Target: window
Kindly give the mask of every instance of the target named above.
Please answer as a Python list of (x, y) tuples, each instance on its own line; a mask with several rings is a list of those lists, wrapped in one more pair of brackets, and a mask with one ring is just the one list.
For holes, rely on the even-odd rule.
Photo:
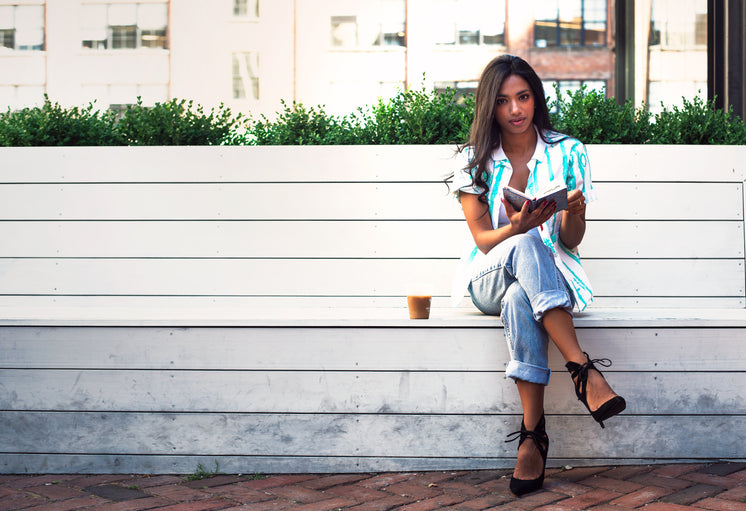
[(557, 92), (555, 85), (559, 87), (559, 94), (566, 99), (568, 93), (573, 93), (585, 86), (587, 91), (594, 90), (601, 92), (605, 95), (607, 86), (606, 81), (602, 80), (543, 80), (542, 82), (548, 106), (550, 107), (550, 112), (555, 113), (558, 111), (557, 106), (552, 104), (557, 100)]
[(462, 105), (465, 100), (465, 96), (470, 95), (475, 95), (478, 84), (478, 81), (452, 81), (448, 82), (434, 82), (434, 89), (440, 93), (446, 93), (449, 89), (454, 92), (454, 99), (458, 105)]
[(233, 5), (233, 12), (234, 16), (249, 16), (257, 18), (259, 17), (259, 0), (234, 0)]
[(332, 45), (339, 47), (346, 47), (353, 48), (358, 46), (357, 16), (332, 16), (331, 23)]
[(14, 49), (15, 47), (15, 31), (12, 29), (0, 29), (0, 46), (5, 48)]
[(6, 5), (0, 7), (0, 48), (5, 48), (26, 51), (40, 51), (44, 49), (44, 5)]
[(436, 44), (443, 45), (505, 45), (505, 21), (506, 7), (505, 0), (436, 0), (430, 5), (434, 11), (431, 27), (432, 34)]
[[(695, 97), (706, 99), (708, 92), (707, 47), (707, 0), (652, 0), (649, 7), (650, 23), (649, 31), (641, 31), (639, 44), (647, 46), (647, 53), (640, 54), (639, 63), (641, 72), (638, 78), (637, 94), (645, 100), (651, 113), (659, 113), (663, 107), (680, 106), (683, 98), (691, 99)], [(647, 42), (643, 39), (647, 35)]]
[(232, 54), (233, 99), (259, 99), (259, 72), (258, 74), (259, 58), (257, 52), (241, 52)]
[(536, 18), (534, 28), (535, 47), (582, 46), (606, 46), (606, 34), (607, 4), (606, 0), (536, 0)]
[(333, 47), (348, 48), (379, 46), (406, 46), (405, 21), (405, 0), (373, 0), (366, 2), (351, 2), (347, 4), (348, 12), (338, 14), (331, 17), (331, 43)]
[(86, 4), (81, 7), (81, 19), (82, 47), (92, 49), (126, 49), (149, 48), (167, 48), (166, 36), (168, 20), (168, 9), (166, 3), (118, 3), (116, 4)]
[(685, 0), (685, 4), (663, 0), (653, 0), (651, 7), (651, 21), (649, 46), (660, 46), (664, 49), (682, 50), (693, 49), (705, 49), (707, 42), (707, 5), (705, 0)]

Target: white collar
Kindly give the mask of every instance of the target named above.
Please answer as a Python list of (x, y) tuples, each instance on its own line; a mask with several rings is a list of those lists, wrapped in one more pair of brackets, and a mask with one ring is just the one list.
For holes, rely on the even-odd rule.
[[(543, 161), (547, 145), (543, 139), (536, 125), (533, 125), (537, 135), (537, 140), (535, 149), (533, 154), (528, 163), (535, 162), (539, 162)], [(494, 162), (499, 162), (505, 160), (509, 160), (503, 149), (502, 144), (501, 144), (495, 153), (494, 158)]]

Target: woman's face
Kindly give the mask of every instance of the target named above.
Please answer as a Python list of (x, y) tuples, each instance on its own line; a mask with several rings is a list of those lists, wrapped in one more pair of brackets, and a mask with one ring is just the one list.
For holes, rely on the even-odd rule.
[(518, 75), (510, 75), (503, 82), (499, 90), (495, 110), (496, 119), (503, 134), (519, 135), (533, 128), (533, 121), (535, 100), (534, 95), (527, 81)]

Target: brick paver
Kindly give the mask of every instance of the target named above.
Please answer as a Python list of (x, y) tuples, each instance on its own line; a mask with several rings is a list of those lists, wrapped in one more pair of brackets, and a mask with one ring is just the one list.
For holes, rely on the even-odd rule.
[(548, 470), (543, 489), (516, 499), (508, 490), (510, 470), (340, 474), (287, 474), (264, 476), (219, 475), (195, 481), (176, 475), (0, 475), (0, 511), (137, 511), (144, 510), (167, 511), (277, 511), (281, 510), (320, 511), (344, 510), (363, 511), (417, 510), (489, 511), (501, 509), (512, 511), (622, 511), (633, 510), (656, 511), (710, 510), (715, 511), (746, 511), (746, 463), (716, 462), (672, 465), (562, 468)]

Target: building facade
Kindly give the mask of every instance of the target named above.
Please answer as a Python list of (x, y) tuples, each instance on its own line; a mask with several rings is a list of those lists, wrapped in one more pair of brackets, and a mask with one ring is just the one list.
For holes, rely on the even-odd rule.
[[(495, 56), (508, 52), (528, 59), (548, 86), (557, 83), (562, 91), (585, 86), (615, 91), (615, 36), (613, 0), (0, 0), (0, 110), (41, 104), (45, 95), (65, 106), (83, 106), (95, 100), (97, 108), (120, 108), (139, 99), (147, 105), (172, 99), (189, 99), (208, 108), (223, 104), (235, 111), (270, 116), (281, 108), (281, 101), (324, 106), (329, 113), (345, 114), (409, 87), (472, 91), (485, 64)], [(646, 0), (658, 31), (649, 33), (648, 43), (664, 41), (659, 31), (670, 11), (662, 4), (701, 3), (707, 0)], [(691, 64), (686, 80), (707, 80), (706, 55), (703, 69)], [(651, 24), (650, 16), (639, 22)]]

